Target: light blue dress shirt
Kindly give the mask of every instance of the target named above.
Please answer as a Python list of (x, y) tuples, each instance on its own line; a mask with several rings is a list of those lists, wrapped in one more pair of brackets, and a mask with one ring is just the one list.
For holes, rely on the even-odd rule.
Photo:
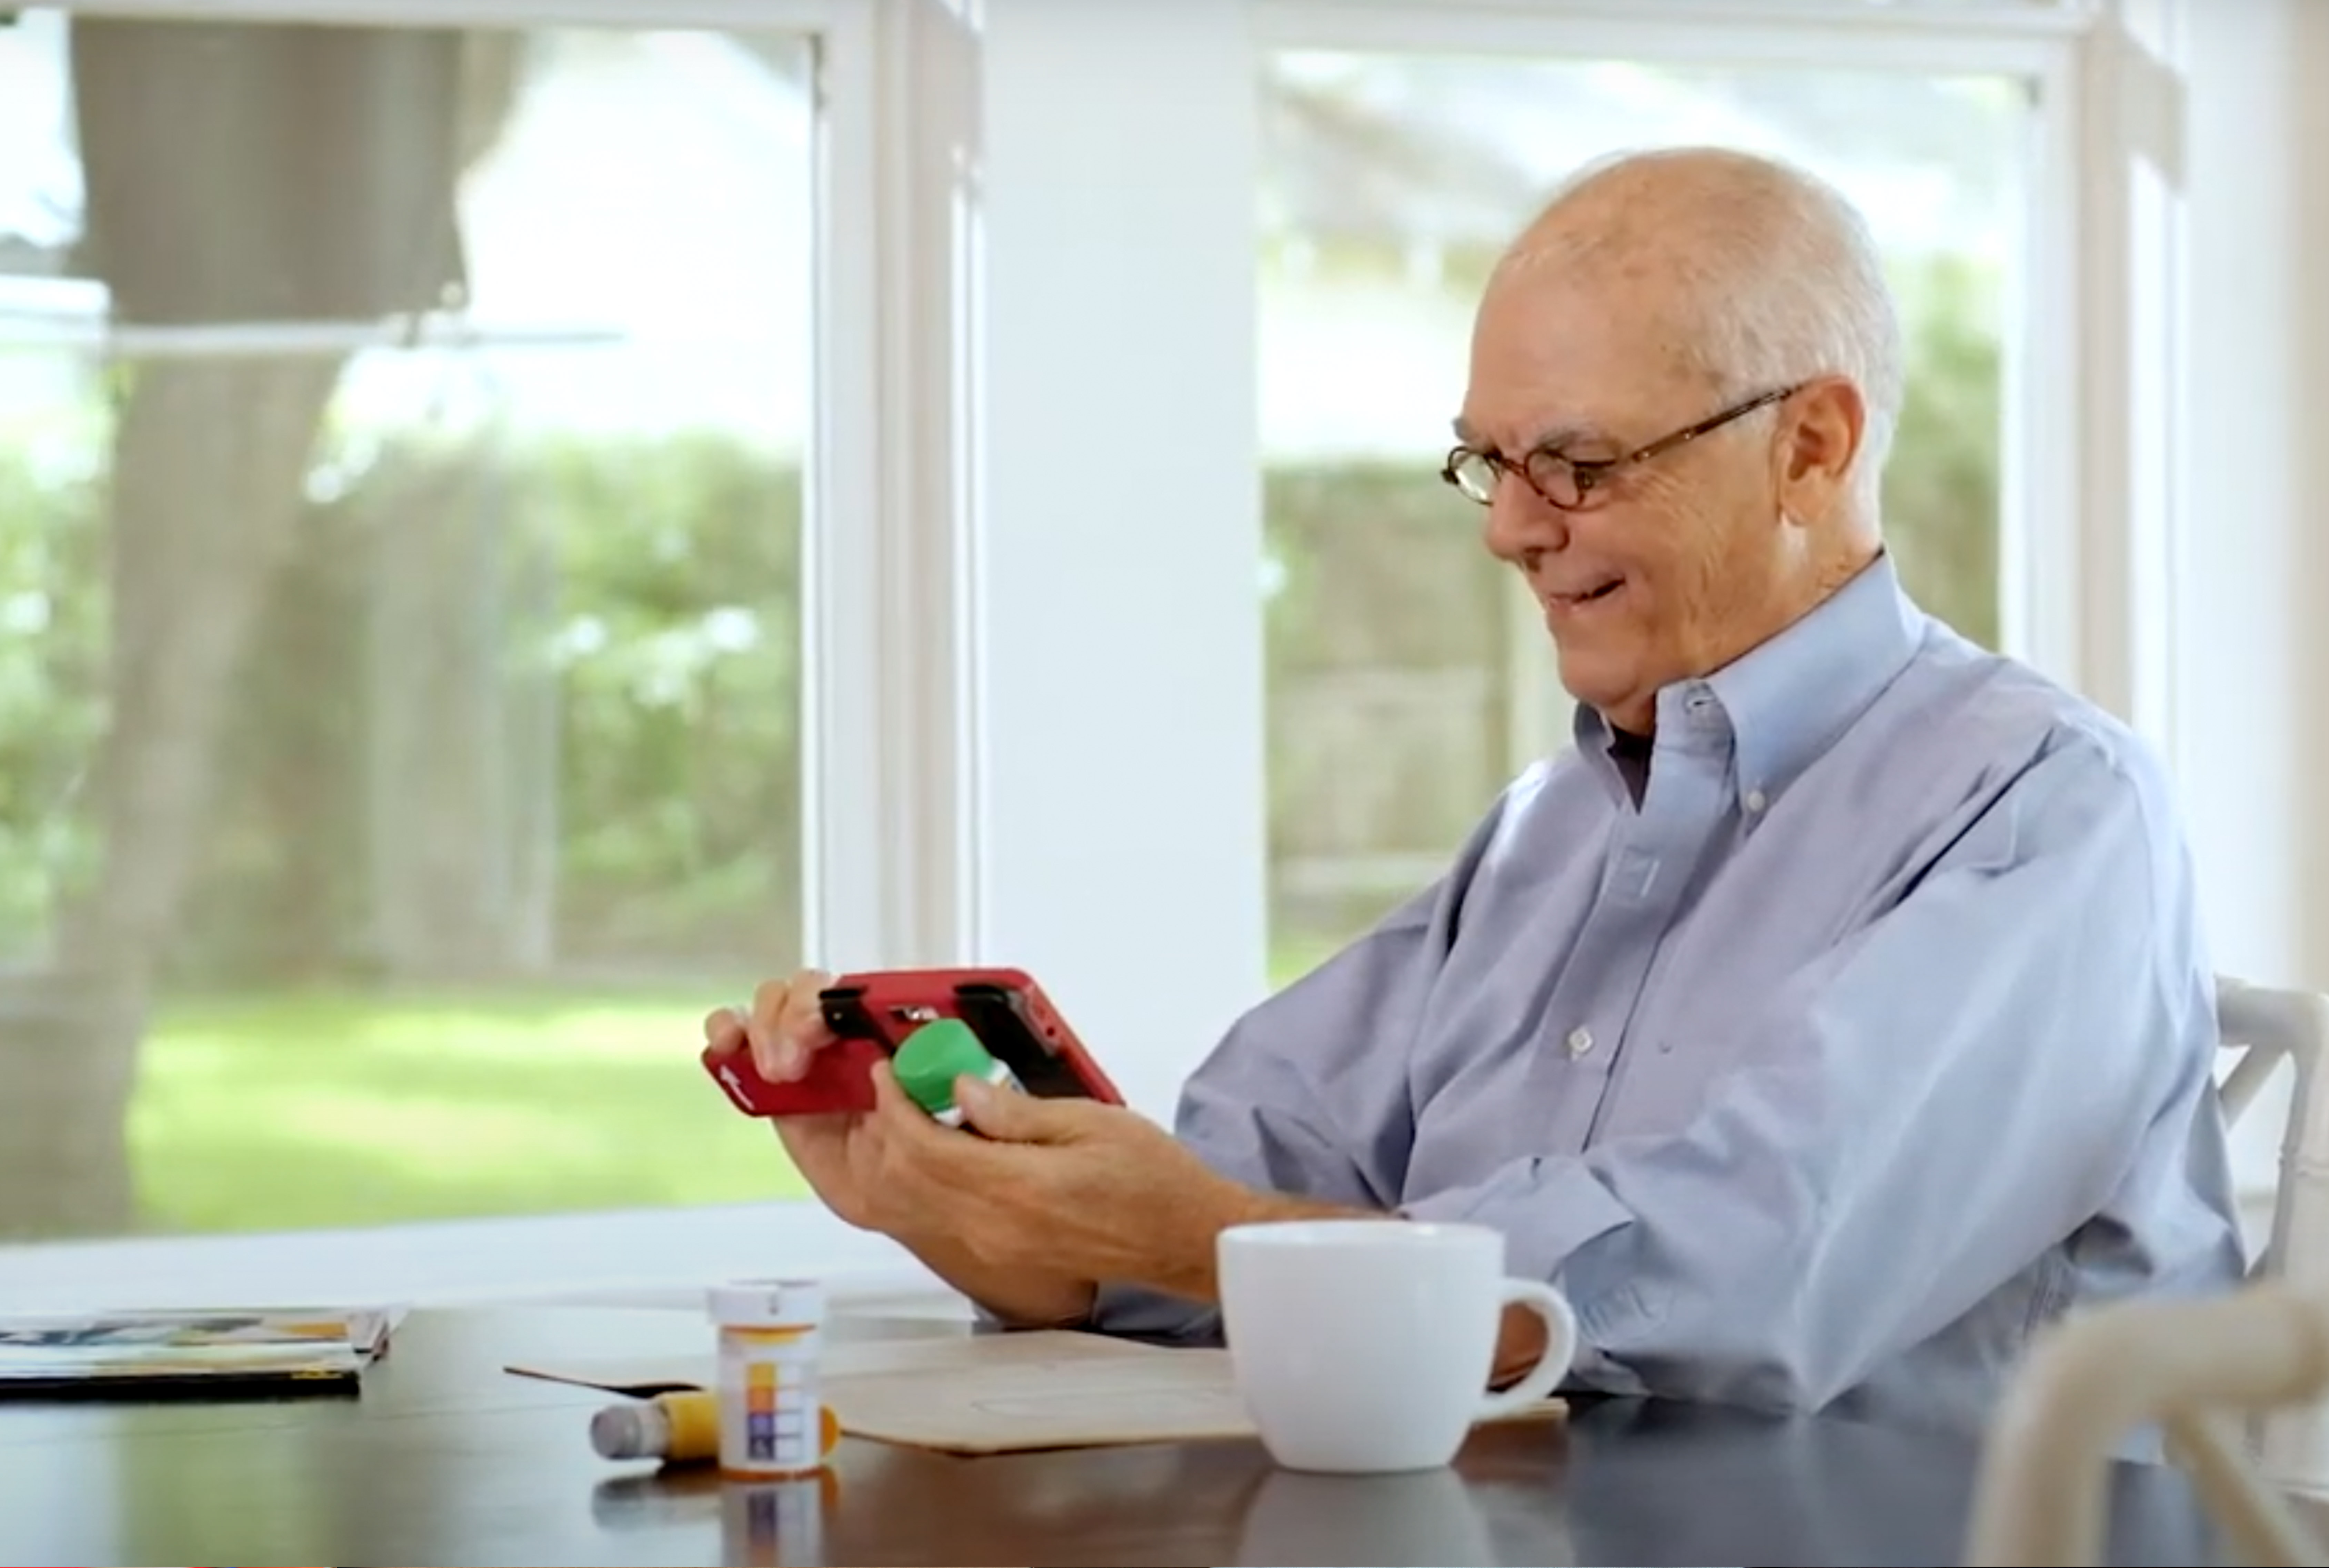
[[(1512, 784), (1440, 880), (1338, 956), (1243, 1017), (1185, 1086), (1177, 1134), (1214, 1169), (1259, 1188), (1503, 1231), (1512, 1272), (1556, 1283), (1577, 1308), (1583, 1344), (1573, 1387), (1973, 1425), (2035, 1330), (2070, 1308), (2133, 1294), (2228, 1288), (2244, 1266), (2213, 1068), (2213, 993), (2186, 845), (2159, 764), (2119, 723), (2022, 666), (1980, 649), (1918, 609), (1882, 556), (1807, 618), (1714, 675), (1661, 692), (1646, 788), (1636, 805), (1596, 713), (1581, 711), (1575, 746)], [(1213, 1310), (1140, 1289), (1105, 1288), (1096, 1321), (1108, 1330), (1212, 1338)]]

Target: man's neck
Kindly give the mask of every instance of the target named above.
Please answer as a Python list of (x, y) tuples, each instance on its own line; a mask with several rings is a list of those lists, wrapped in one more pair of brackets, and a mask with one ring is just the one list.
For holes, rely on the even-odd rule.
[[(1873, 534), (1856, 530), (1796, 574), (1796, 592), (1773, 596), (1777, 608), (1723, 642), (1724, 651), (1699, 662), (1702, 666), (1681, 679), (1703, 679), (1755, 650), (1804, 619), (1872, 565), (1882, 553), (1881, 540)], [(1645, 701), (1601, 711), (1610, 733), (1606, 748), (1638, 808), (1646, 790), (1656, 725), (1655, 694)]]
[(1620, 726), (1612, 723), (1607, 751), (1626, 784), (1636, 806), (1639, 807), (1646, 790), (1654, 747), (1654, 738), (1651, 733)]
[[(1706, 678), (1764, 645), (1810, 615), (1875, 562), (1882, 552), (1881, 537), (1857, 529), (1799, 566), (1759, 614), (1742, 618), (1710, 646), (1674, 684)], [(1656, 697), (1655, 693), (1641, 702), (1602, 711), (1613, 731), (1654, 735), (1655, 728)]]

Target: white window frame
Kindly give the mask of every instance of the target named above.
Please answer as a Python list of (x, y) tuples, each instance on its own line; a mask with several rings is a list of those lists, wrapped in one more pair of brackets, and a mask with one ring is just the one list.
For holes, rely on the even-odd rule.
[[(944, 0), (52, 0), (52, 7), (81, 14), (395, 26), (707, 28), (796, 33), (815, 40), (818, 62), (816, 423), (805, 478), (804, 901), (809, 961), (834, 968), (938, 961), (969, 945), (976, 860), (969, 839), (966, 595), (958, 590), (973, 528), (966, 269), (976, 251), (957, 228), (976, 107), (960, 22)], [(396, 1299), (565, 1291), (762, 1271), (775, 1256), (813, 1254), (829, 1277), (884, 1284), (928, 1278), (898, 1247), (847, 1230), (811, 1202), (627, 1213), (513, 1216), (373, 1229), (0, 1245), (0, 1301), (12, 1308), (253, 1299)]]
[[(1258, 0), (1258, 41), (1262, 48), (1638, 60), (1686, 67), (1779, 66), (2017, 76), (2036, 83), (2021, 297), (2009, 305), (2001, 534), (2001, 638), (2007, 650), (2093, 698), (2173, 754), (2174, 398), (2181, 329), (2173, 316), (2181, 231), (2173, 185), (2179, 130), (2158, 63), (2129, 25), (2126, 4), (1872, 5), (1839, 0), (1747, 5), (1715, 0)], [(2182, 1), (2150, 0), (2155, 27)]]

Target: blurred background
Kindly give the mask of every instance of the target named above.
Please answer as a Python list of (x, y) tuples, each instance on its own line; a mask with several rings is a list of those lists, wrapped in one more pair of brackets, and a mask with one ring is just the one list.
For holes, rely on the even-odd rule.
[[(820, 44), (792, 28), (383, 26), (143, 19), (32, 5), (0, 22), (0, 1236), (193, 1235), (797, 1196), (762, 1129), (719, 1113), (685, 1059), (702, 1012), (807, 953), (811, 572), (816, 518), (821, 193), (834, 175), (819, 111)], [(1754, 57), (1725, 68), (1464, 44), (1429, 50), (1258, 46), (1251, 56), (1250, 403), (1260, 554), (1235, 588), (1259, 629), (1265, 973), (1286, 984), (1432, 878), (1509, 778), (1565, 742), (1570, 719), (1532, 607), (1479, 548), (1476, 514), (1438, 480), (1476, 296), (1498, 250), (1570, 168), (1627, 146), (1710, 141), (1785, 156), (1834, 179), (1870, 216), (1906, 316), (1909, 397), (1886, 489), (1889, 535), (1908, 584), (1928, 608), (1992, 647), (2010, 644), (2013, 510), (2032, 401), (2032, 216), (2045, 217), (2034, 74)]]

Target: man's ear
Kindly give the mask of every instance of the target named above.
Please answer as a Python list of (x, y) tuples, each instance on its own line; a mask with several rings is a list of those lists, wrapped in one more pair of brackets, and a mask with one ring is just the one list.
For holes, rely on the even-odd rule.
[(1858, 387), (1847, 378), (1834, 375), (1812, 382), (1782, 403), (1774, 448), (1774, 477), (1782, 514), (1808, 521), (1827, 517), (1849, 490), (1865, 440), (1866, 403)]

